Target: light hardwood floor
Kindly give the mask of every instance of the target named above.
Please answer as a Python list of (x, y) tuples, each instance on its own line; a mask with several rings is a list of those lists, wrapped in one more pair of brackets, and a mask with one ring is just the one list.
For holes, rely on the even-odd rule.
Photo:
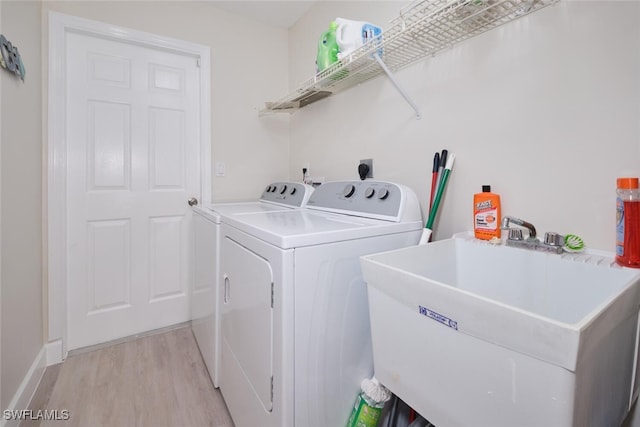
[(50, 427), (71, 426), (93, 427), (110, 426), (120, 427), (137, 426), (232, 427), (233, 424), (219, 390), (214, 389), (194, 338), (190, 326), (145, 337), (69, 357), (61, 364), (48, 368), (29, 409), (69, 410), (69, 421), (22, 421), (21, 426), (29, 427), (38, 425)]

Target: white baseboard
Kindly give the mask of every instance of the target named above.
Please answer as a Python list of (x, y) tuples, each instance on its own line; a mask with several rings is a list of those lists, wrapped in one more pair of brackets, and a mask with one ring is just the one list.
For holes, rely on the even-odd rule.
[[(37, 388), (44, 373), (47, 363), (47, 352), (44, 345), (33, 362), (6, 410), (9, 411), (18, 411), (26, 409)], [(3, 427), (18, 427), (21, 420), (17, 419), (5, 419), (6, 412), (3, 412), (0, 424)]]
[(46, 357), (46, 366), (49, 366), (60, 363), (64, 360), (63, 353), (62, 344), (62, 340), (58, 338), (58, 340), (50, 342), (45, 345)]

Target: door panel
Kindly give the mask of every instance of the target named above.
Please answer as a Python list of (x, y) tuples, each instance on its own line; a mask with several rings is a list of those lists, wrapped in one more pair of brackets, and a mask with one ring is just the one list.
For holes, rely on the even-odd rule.
[(88, 102), (88, 117), (87, 126), (88, 130), (87, 145), (87, 167), (88, 191), (111, 190), (130, 190), (131, 163), (130, 154), (130, 120), (131, 114), (129, 105), (92, 100)]
[(130, 307), (131, 282), (130, 255), (129, 251), (130, 245), (130, 222), (126, 220), (117, 220), (115, 221), (94, 221), (88, 222), (88, 239), (89, 261), (88, 270), (90, 294), (88, 300), (88, 313), (94, 314), (100, 311)]
[(165, 298), (185, 297), (185, 284), (182, 279), (185, 267), (182, 262), (184, 249), (182, 243), (184, 239), (182, 235), (184, 216), (179, 216), (162, 217), (150, 218), (150, 240), (149, 244), (150, 250), (150, 302)]
[(185, 175), (183, 158), (184, 154), (184, 148), (185, 122), (184, 111), (159, 108), (149, 108), (150, 130), (149, 140), (150, 146), (150, 188), (154, 190), (174, 188), (179, 189), (183, 188)]
[(199, 70), (193, 57), (78, 33), (68, 33), (67, 38), (67, 213), (68, 329), (70, 349), (99, 343), (190, 320), (188, 283), (191, 212), (186, 202), (191, 197), (200, 197)]

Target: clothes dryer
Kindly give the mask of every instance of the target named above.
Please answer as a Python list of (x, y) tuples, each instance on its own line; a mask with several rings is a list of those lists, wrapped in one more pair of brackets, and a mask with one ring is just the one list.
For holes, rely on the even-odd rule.
[(362, 279), (359, 256), (418, 244), (423, 224), (418, 201), (414, 192), (405, 186), (381, 181), (344, 181), (326, 183), (314, 190), (305, 209), (271, 212), (238, 214), (225, 219), (221, 227), (221, 283), (222, 289), (221, 322), (222, 347), (220, 377), (221, 391), (237, 427), (263, 426), (282, 427), (345, 426), (362, 379), (372, 376), (373, 367), (366, 284)]
[(220, 337), (219, 332), (219, 285), (218, 281), (220, 260), (220, 226), (223, 215), (229, 216), (251, 212), (270, 212), (294, 209), (304, 206), (313, 190), (312, 186), (293, 182), (275, 182), (267, 186), (258, 200), (248, 202), (226, 203), (217, 203), (193, 208), (193, 246), (193, 283), (191, 294), (192, 329), (215, 388), (219, 386)]

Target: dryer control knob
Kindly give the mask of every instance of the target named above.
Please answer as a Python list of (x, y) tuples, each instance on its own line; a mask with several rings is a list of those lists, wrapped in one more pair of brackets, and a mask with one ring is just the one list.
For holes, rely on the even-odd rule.
[(343, 193), (344, 197), (348, 198), (352, 197), (355, 192), (355, 187), (353, 184), (350, 184), (346, 185), (343, 191)]
[(388, 190), (383, 188), (379, 192), (378, 198), (381, 200), (385, 200), (389, 195), (389, 191)]
[(270, 192), (271, 190), (271, 185), (268, 185), (265, 190), (265, 192)]
[(375, 193), (375, 189), (371, 187), (370, 187), (365, 190), (365, 198), (369, 199), (373, 197)]
[(287, 185), (285, 184), (284, 186), (283, 184), (280, 190), (280, 194), (284, 194), (285, 193), (287, 189)]
[(294, 195), (295, 194), (297, 190), (296, 191), (296, 187), (293, 187), (290, 191), (290, 195)]

